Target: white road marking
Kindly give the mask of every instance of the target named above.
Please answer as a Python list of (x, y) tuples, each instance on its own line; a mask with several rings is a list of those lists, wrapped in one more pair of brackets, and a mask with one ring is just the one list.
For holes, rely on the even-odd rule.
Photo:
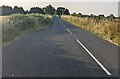
[(66, 28), (68, 32), (72, 35), (72, 32), (67, 28)]
[(88, 49), (77, 39), (76, 40), (87, 52), (97, 63), (106, 73), (107, 75), (111, 75), (111, 74), (99, 61), (93, 56), (95, 55), (92, 55)]
[(65, 28), (66, 27), (61, 20), (59, 20), (62, 24)]
[(12, 73), (12, 78), (14, 76)]
[[(88, 49), (77, 39), (76, 40), (85, 50), (95, 61), (105, 72), (107, 75), (112, 75), (101, 63), (97, 60), (98, 59), (93, 56), (95, 55), (92, 55)], [(67, 28), (66, 28), (68, 32), (72, 35), (72, 32)], [(65, 28), (66, 26), (62, 23), (64, 22), (60, 21)]]

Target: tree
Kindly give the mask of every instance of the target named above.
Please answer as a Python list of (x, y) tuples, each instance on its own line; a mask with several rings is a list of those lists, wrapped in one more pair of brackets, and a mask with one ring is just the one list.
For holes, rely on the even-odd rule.
[(23, 8), (24, 7), (18, 7), (16, 6), (13, 8), (15, 14), (16, 13), (20, 13), (24, 14), (25, 12)]
[(82, 17), (82, 13), (78, 13), (78, 16), (81, 17)]
[(44, 13), (43, 9), (42, 9), (38, 7), (32, 7), (29, 12), (30, 13), (39, 13), (43, 14)]
[(55, 8), (53, 7), (49, 4), (50, 5), (43, 8), (45, 13), (47, 14), (54, 15), (55, 11)]
[(116, 17), (112, 14), (110, 14), (109, 18), (113, 18), (112, 19)]
[(82, 15), (82, 17), (86, 18), (87, 17), (91, 17), (88, 15)]
[(58, 15), (64, 15), (62, 14), (69, 15), (70, 14), (69, 10), (66, 8), (62, 7), (58, 7), (56, 12), (57, 12)]
[(75, 12), (73, 12), (72, 16), (77, 16), (77, 13)]
[(28, 9), (27, 11), (26, 9), (25, 14), (29, 13)]
[(11, 8), (13, 7), (8, 6), (4, 6), (4, 5), (0, 7), (2, 11), (2, 15), (9, 15), (14, 13), (13, 9)]
[(101, 19), (104, 19), (105, 17), (105, 16), (100, 14), (98, 17)]
[(94, 18), (94, 15), (92, 14), (91, 13), (90, 18)]
[(70, 13), (68, 9), (65, 9), (64, 13), (65, 15), (69, 15)]
[(103, 17), (104, 19), (105, 16), (100, 14), (99, 17)]
[(111, 14), (108, 16), (107, 17), (110, 21), (114, 21), (116, 17), (112, 14)]
[(63, 15), (65, 11), (65, 8), (63, 7), (58, 7), (56, 12), (57, 12), (58, 15)]

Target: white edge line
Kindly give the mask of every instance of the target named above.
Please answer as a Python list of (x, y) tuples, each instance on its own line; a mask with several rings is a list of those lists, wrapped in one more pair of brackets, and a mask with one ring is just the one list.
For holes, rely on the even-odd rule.
[(111, 73), (99, 62), (90, 52), (78, 39), (75, 40), (85, 49), (88, 53), (98, 64), (107, 74), (107, 75), (111, 75)]
[(68, 32), (72, 35), (72, 32), (67, 28), (66, 28)]

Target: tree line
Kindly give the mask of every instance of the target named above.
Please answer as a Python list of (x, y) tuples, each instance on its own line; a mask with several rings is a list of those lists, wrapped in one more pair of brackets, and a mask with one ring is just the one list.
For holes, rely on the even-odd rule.
[(110, 16), (106, 16), (103, 14), (95, 15), (93, 14), (87, 15), (80, 13), (76, 14), (78, 13), (74, 12), (70, 15), (78, 17), (84, 17), (82, 18), (86, 17), (95, 19), (99, 19), (97, 20), (108, 18), (109, 19), (113, 19), (118, 18), (116, 17), (112, 14), (108, 15)]
[[(0, 13), (3, 13), (1, 14), (0, 15), (6, 16), (4, 15), (7, 15), (19, 13), (24, 14), (35, 13), (44, 14), (55, 15), (53, 14), (62, 15), (69, 15), (70, 14), (69, 9), (68, 9), (64, 7), (59, 7), (56, 9), (51, 5), (50, 4), (47, 6), (42, 8), (40, 7), (31, 7), (30, 10), (26, 10), (26, 12), (23, 8), (23, 7), (14, 6), (13, 8), (9, 6), (6, 6), (4, 5), (0, 7), (0, 11), (3, 11), (1, 12)], [(96, 19), (97, 17), (98, 21), (100, 19), (104, 19), (105, 17), (106, 16), (99, 14), (101, 15), (96, 16), (98, 15), (92, 15), (94, 14), (89, 15), (85, 15), (81, 13), (78, 13), (78, 14), (74, 12), (70, 15), (80, 17), (87, 17)], [(116, 18), (113, 14), (109, 14), (111, 15), (107, 16), (107, 18)]]
[(4, 5), (0, 7), (0, 10), (2, 10), (1, 14), (2, 13), (1, 15), (4, 15), (2, 16), (7, 15), (19, 13), (24, 14), (34, 13), (45, 14), (54, 15), (55, 13), (59, 15), (65, 14), (63, 15), (69, 15), (70, 13), (68, 9), (64, 7), (58, 7), (57, 10), (51, 5), (50, 4), (47, 6), (42, 8), (40, 7), (31, 7), (29, 11), (27, 10), (26, 12), (23, 8), (23, 7), (14, 6), (14, 8), (10, 7), (11, 6), (6, 6)]

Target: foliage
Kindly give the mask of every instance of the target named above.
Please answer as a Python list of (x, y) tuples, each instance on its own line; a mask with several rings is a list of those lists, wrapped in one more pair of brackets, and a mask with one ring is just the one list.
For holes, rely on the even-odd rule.
[(56, 12), (57, 12), (58, 15), (69, 15), (70, 13), (68, 9), (63, 7), (58, 7)]
[(13, 11), (12, 7), (8, 6), (4, 6), (4, 5), (0, 7), (0, 10), (2, 10), (2, 15), (6, 15), (13, 14), (14, 13), (14, 9)]
[(30, 13), (39, 13), (44, 14), (44, 13), (43, 9), (42, 9), (38, 7), (32, 7), (29, 12)]
[(44, 14), (55, 15), (53, 14), (63, 15), (61, 14), (67, 15), (71, 14), (70, 13), (68, 9), (63, 7), (58, 7), (56, 12), (55, 8), (51, 5), (49, 3), (49, 5), (43, 8), (37, 7), (31, 7), (30, 10), (25, 11), (23, 8), (23, 7), (14, 6), (14, 8), (13, 8), (9, 6), (5, 6), (5, 5), (0, 7), (0, 13), (3, 13), (1, 14), (0, 15), (6, 16), (4, 15), (9, 15), (18, 13), (25, 14), (35, 13)]
[(3, 30), (2, 36), (3, 40), (3, 44), (5, 44), (19, 36), (20, 36), (27, 32), (38, 30), (47, 28), (46, 26), (50, 25), (51, 23), (51, 18), (49, 16), (40, 14), (25, 14), (27, 15), (21, 14), (13, 14), (13, 15), (2, 18), (2, 29), (3, 27), (2, 32)]
[(55, 8), (50, 5), (48, 7), (47, 5), (44, 9), (43, 7), (45, 13), (47, 14), (54, 15), (55, 11)]
[(117, 45), (120, 45), (120, 26), (118, 26), (118, 19), (112, 17), (111, 19), (109, 18), (104, 17), (103, 15), (97, 16), (92, 15), (91, 17), (85, 17), (71, 16), (62, 16), (63, 19), (79, 27), (87, 30), (93, 33), (94, 34), (98, 35), (100, 37), (113, 43)]
[(20, 13), (24, 14), (25, 12), (23, 8), (24, 7), (18, 7), (16, 6), (13, 8), (15, 14), (16, 13)]

